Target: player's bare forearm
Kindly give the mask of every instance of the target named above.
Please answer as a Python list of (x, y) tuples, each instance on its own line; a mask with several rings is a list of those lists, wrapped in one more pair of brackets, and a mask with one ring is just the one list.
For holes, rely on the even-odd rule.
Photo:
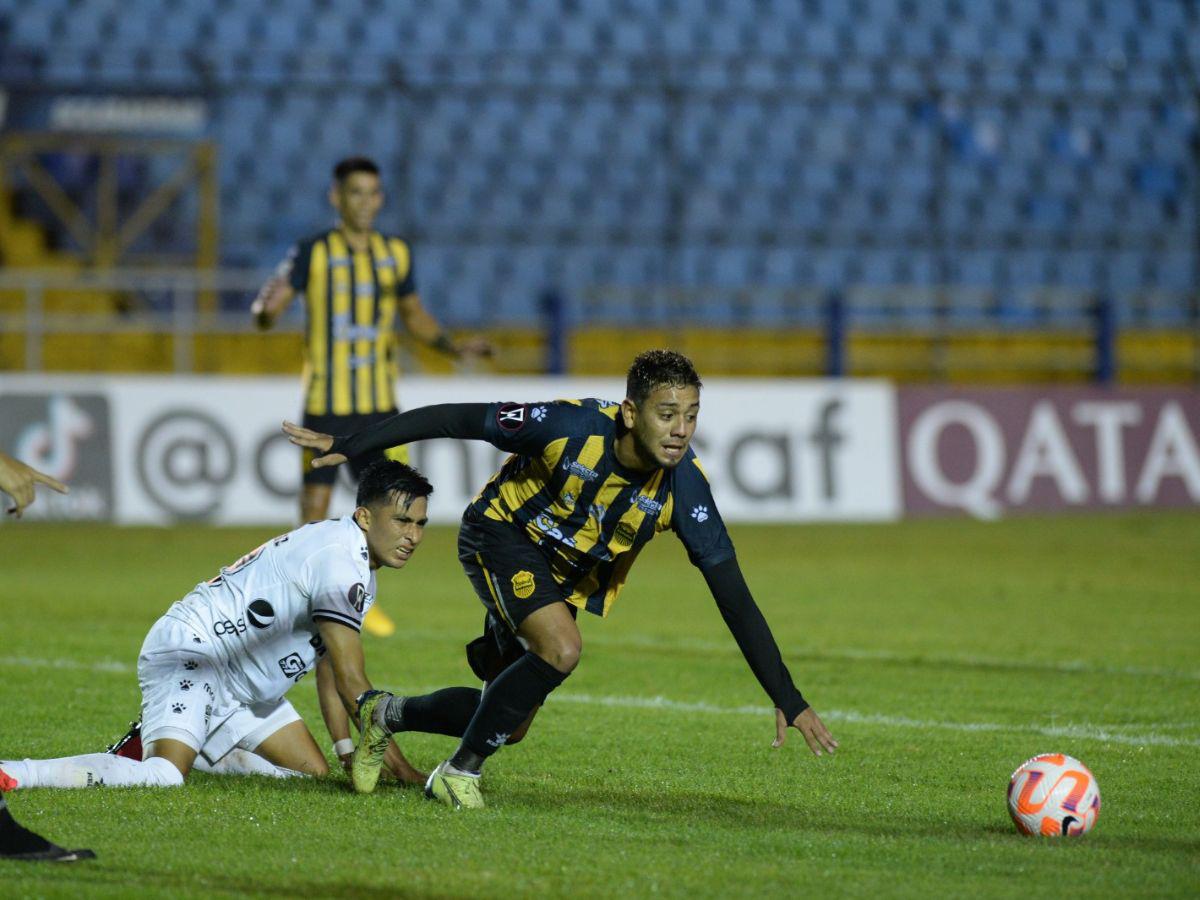
[(402, 299), (398, 307), (402, 324), (406, 331), (420, 342), (453, 355), (458, 353), (445, 334), (443, 328), (431, 314), (425, 309), (418, 296), (414, 294)]
[(326, 656), (319, 661), (316, 673), (318, 697), (321, 713), (331, 739), (334, 743), (351, 738), (351, 729), (349, 715), (339, 695), (332, 666)]
[(269, 329), (292, 301), (296, 292), (283, 277), (274, 276), (265, 283), (251, 305), (251, 313), (257, 327), (261, 330)]
[(357, 718), (357, 698), (363, 693), (372, 689), (365, 673), (365, 662), (359, 633), (344, 625), (323, 620), (320, 623), (320, 633), (327, 650), (326, 656), (332, 669), (337, 694), (351, 719)]
[(489, 357), (493, 355), (493, 347), (489, 341), (481, 337), (470, 337), (460, 341), (453, 340), (449, 334), (425, 308), (417, 295), (413, 294), (403, 299), (399, 306), (400, 318), (407, 332), (426, 345), (454, 358), (469, 357)]

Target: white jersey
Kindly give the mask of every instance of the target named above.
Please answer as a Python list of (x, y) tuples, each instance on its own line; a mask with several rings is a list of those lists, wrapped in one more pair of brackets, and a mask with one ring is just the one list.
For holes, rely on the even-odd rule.
[(364, 534), (350, 515), (340, 519), (311, 523), (267, 542), (229, 566), (171, 606), (165, 615), (185, 623), (191, 630), (194, 649), (212, 657), (227, 673), (229, 695), (246, 704), (279, 700), (326, 652), (318, 632), (318, 621), (327, 620), (360, 630), (363, 616), (373, 602), (376, 583)]

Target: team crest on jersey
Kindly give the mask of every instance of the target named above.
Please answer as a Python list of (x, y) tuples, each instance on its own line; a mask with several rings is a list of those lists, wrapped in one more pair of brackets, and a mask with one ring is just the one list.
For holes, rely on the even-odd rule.
[(523, 404), (506, 403), (499, 408), (496, 415), (497, 424), (503, 431), (514, 432), (519, 430), (524, 426), (526, 408)]
[(534, 575), (530, 571), (523, 570), (516, 573), (511, 580), (513, 591), (515, 596), (520, 599), (525, 599), (531, 596), (536, 588)]
[(619, 544), (627, 546), (631, 546), (636, 538), (637, 530), (629, 523), (622, 521), (616, 527), (613, 537), (613, 543)]
[(355, 583), (349, 590), (348, 597), (349, 603), (359, 614), (363, 613), (367, 603), (370, 599), (370, 595), (361, 583)]
[(264, 598), (257, 598), (250, 603), (247, 609), (247, 619), (252, 626), (259, 629), (266, 629), (273, 624), (275, 616), (273, 606)]

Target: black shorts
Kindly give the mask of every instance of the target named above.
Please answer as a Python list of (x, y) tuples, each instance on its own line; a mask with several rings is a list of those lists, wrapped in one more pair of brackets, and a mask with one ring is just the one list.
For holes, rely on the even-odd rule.
[[(467, 646), (467, 656), (473, 670), (483, 680), (488, 681), (525, 652), (515, 633), (524, 619), (537, 610), (565, 599), (564, 592), (552, 576), (549, 562), (518, 526), (480, 517), (468, 511), (460, 527), (458, 544), (460, 561), (480, 600), (487, 610), (484, 635)], [(572, 604), (566, 604), (573, 616), (577, 610)]]
[[(320, 432), (337, 436), (353, 433), (397, 414), (393, 411), (364, 414), (338, 415), (326, 414), (322, 416), (305, 412), (302, 423), (304, 427)], [(334, 485), (340, 467), (324, 467), (314, 470), (311, 465), (313, 459), (322, 454), (309, 449), (304, 449), (302, 457), (303, 484), (308, 485)], [(406, 445), (366, 454), (351, 460), (347, 464), (353, 477), (356, 481), (365, 467), (378, 459), (386, 458), (408, 463), (409, 459)]]

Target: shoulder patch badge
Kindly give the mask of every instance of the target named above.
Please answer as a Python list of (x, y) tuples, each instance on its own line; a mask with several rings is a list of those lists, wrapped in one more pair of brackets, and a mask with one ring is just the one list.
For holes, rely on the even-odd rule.
[(534, 575), (530, 571), (522, 570), (513, 575), (511, 581), (514, 595), (520, 599), (525, 599), (531, 596), (536, 588)]
[(513, 403), (505, 403), (497, 410), (496, 419), (498, 425), (502, 430), (511, 432), (519, 430), (525, 423), (525, 405)]

